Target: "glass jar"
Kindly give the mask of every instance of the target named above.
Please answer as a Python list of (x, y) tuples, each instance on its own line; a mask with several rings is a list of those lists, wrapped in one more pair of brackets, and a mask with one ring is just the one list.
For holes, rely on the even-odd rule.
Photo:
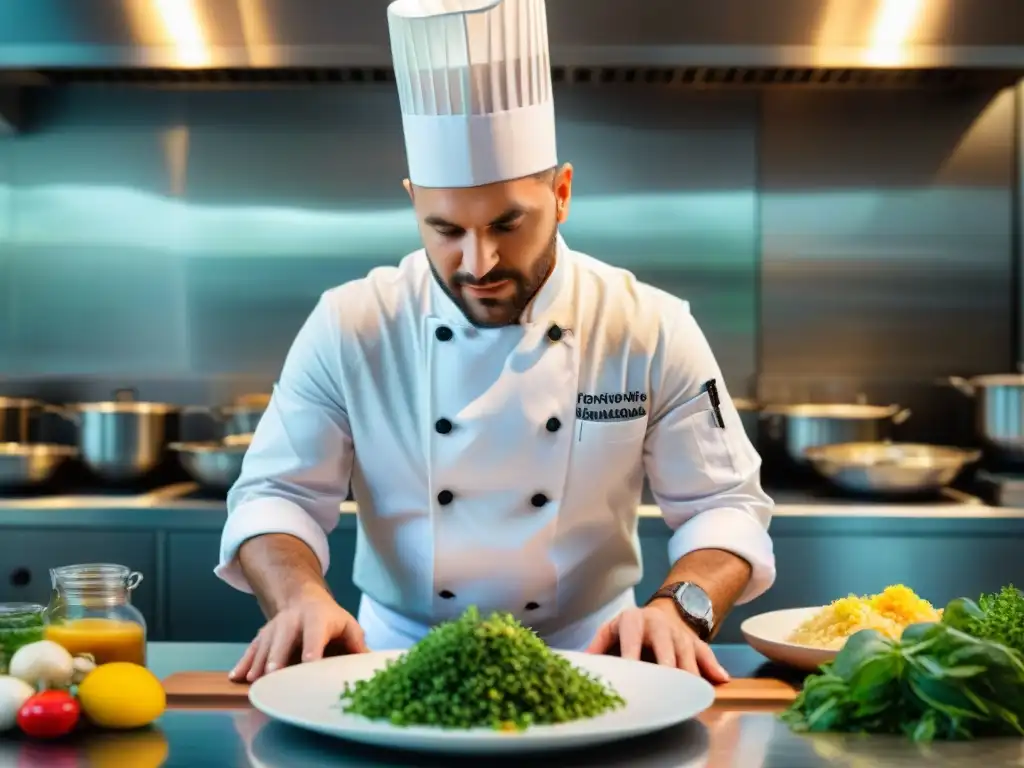
[(46, 614), (45, 637), (61, 645), (73, 655), (91, 654), (97, 665), (120, 661), (146, 665), (146, 622), (140, 611), (131, 604), (131, 594), (142, 580), (142, 575), (124, 566), (109, 564), (83, 564), (51, 569), (52, 595)]
[(10, 660), (19, 647), (44, 639), (45, 607), (30, 603), (0, 603), (0, 675), (7, 674)]

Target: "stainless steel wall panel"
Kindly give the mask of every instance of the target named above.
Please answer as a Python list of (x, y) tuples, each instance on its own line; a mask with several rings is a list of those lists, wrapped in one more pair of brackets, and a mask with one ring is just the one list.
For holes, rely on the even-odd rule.
[(1024, 371), (1024, 78), (1016, 86), (1015, 130), (1014, 135), (1016, 156), (1015, 161), (1015, 226), (1014, 230), (1015, 246), (1015, 276), (1017, 292), (1015, 296), (1016, 304), (1016, 333), (1015, 360), (1019, 370)]
[[(292, 339), (322, 290), (365, 275), (374, 266), (394, 263), (419, 246), (416, 224), (403, 185), (405, 162), (397, 98), (392, 86), (229, 93), (189, 93), (188, 102), (190, 136), (183, 236), (185, 240), (191, 371), (205, 374), (258, 372), (274, 376)], [(240, 126), (253, 126), (240, 136)]]
[(753, 94), (684, 93), (654, 89), (608, 88), (595, 92), (567, 89), (557, 94), (560, 157), (575, 164), (576, 172), (571, 216), (563, 231), (575, 248), (633, 271), (640, 278), (689, 301), (694, 314), (712, 344), (732, 393), (746, 395), (753, 386), (756, 369), (757, 294), (756, 167), (757, 100)]
[(11, 155), (11, 225), (6, 243), (10, 256), (10, 357), (2, 373), (80, 375), (141, 371), (171, 373), (181, 369), (185, 352), (182, 274), (176, 241), (180, 206), (171, 195), (165, 137), (179, 119), (176, 95), (149, 94), (129, 102), (101, 89), (91, 93), (55, 92), (41, 105), (44, 130), (20, 136)]
[[(323, 289), (363, 275), (377, 264), (392, 264), (420, 245), (410, 204), (400, 182), (406, 173), (400, 117), (391, 87), (258, 93), (188, 94), (189, 156), (182, 236), (185, 241), (191, 371), (201, 373), (275, 372), (295, 332)], [(575, 199), (564, 233), (574, 247), (635, 271), (638, 276), (689, 299), (716, 348), (733, 389), (745, 389), (754, 374), (756, 241), (754, 176), (755, 100), (751, 95), (697, 95), (603, 89), (600, 101), (591, 93), (566, 89), (557, 93), (560, 153), (576, 166)], [(240, 141), (239, 125), (254, 125)]]
[[(398, 101), (391, 84), (252, 91), (178, 92), (83, 86), (41, 93), (34, 128), (13, 150), (13, 232), (0, 246), (15, 253), (13, 346), (0, 374), (31, 382), (30, 388), (55, 399), (102, 395), (112, 385), (135, 384), (145, 396), (212, 399), (270, 385), (299, 326), (323, 290), (362, 275), (378, 264), (392, 264), (420, 245), (411, 206), (401, 184), (406, 169)], [(756, 370), (755, 94), (707, 94), (672, 90), (560, 87), (556, 93), (560, 154), (576, 166), (575, 203), (564, 233), (571, 244), (690, 300), (724, 367), (731, 390), (746, 391)]]
[[(899, 399), (938, 418), (950, 403), (950, 393), (938, 391), (935, 377), (1006, 370), (1011, 365), (1011, 260), (1014, 94), (1007, 90), (995, 94), (853, 93), (769, 93), (764, 95), (761, 171), (762, 274), (761, 391), (767, 400), (849, 399), (862, 392), (872, 401)], [(907, 429), (928, 421), (914, 417)]]
[(13, 317), (12, 265), (13, 259), (10, 238), (10, 205), (12, 140), (8, 138), (0, 138), (0, 379), (8, 368), (12, 367), (11, 332)]

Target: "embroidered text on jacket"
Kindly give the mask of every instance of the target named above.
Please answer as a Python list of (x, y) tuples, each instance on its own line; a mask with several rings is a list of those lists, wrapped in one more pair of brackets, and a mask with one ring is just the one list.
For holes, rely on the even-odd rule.
[[(647, 395), (644, 391), (633, 391), (610, 393), (578, 393), (576, 415), (577, 419), (592, 421), (607, 421), (639, 418), (646, 415), (646, 411), (642, 403), (646, 403)], [(611, 405), (622, 407), (602, 408), (587, 408), (579, 406), (604, 406)]]

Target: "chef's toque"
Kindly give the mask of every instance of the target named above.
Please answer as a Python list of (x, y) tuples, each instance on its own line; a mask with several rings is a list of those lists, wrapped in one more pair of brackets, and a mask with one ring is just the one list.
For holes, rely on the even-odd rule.
[(529, 176), (557, 165), (555, 128), (545, 0), (393, 0), (388, 9), (392, 54), (401, 107), (410, 181), (418, 186), (450, 188), (477, 186)]

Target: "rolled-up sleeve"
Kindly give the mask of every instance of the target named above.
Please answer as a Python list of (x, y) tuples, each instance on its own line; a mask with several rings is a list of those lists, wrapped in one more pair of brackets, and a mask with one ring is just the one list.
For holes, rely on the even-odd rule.
[[(672, 564), (687, 553), (702, 549), (726, 550), (746, 560), (752, 567), (752, 578), (736, 603), (747, 603), (765, 592), (774, 583), (776, 572), (772, 541), (768, 531), (774, 503), (760, 485), (761, 460), (746, 433), (707, 340), (684, 302), (664, 296), (661, 331), (651, 370), (654, 396), (643, 458), (649, 484), (666, 522), (673, 531), (668, 546)], [(712, 378), (717, 384), (724, 429), (717, 424), (705, 386)]]
[(340, 328), (329, 294), (324, 294), (300, 330), (289, 351), (266, 411), (259, 423), (243, 462), (241, 474), (227, 496), (228, 516), (221, 538), (220, 560), (214, 573), (228, 584), (244, 592), (252, 591), (236, 559), (239, 547), (249, 538), (274, 533), (289, 534), (303, 541), (315, 552), (325, 574), (331, 562), (327, 535), (337, 525), (341, 504), (347, 496), (353, 460), (351, 431), (342, 390)]

